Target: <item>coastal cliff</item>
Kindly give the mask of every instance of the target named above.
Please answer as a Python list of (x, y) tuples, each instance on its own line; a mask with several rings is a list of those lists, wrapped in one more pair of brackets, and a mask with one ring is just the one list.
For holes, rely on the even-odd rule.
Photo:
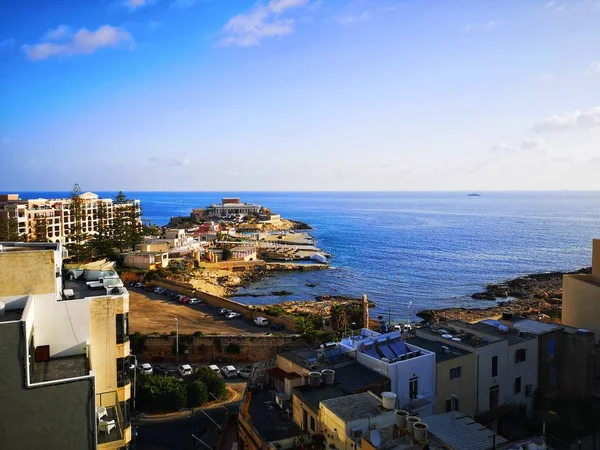
[(473, 294), (472, 298), (484, 301), (494, 301), (506, 298), (507, 300), (496, 303), (492, 306), (480, 309), (468, 308), (448, 308), (432, 310), (425, 310), (420, 312), (416, 315), (429, 323), (435, 323), (444, 318), (456, 319), (471, 322), (480, 320), (490, 317), (500, 317), (503, 311), (547, 321), (559, 321), (562, 310), (562, 282), (564, 274), (584, 274), (591, 273), (591, 268), (583, 268), (574, 272), (556, 272), (527, 275), (510, 280), (503, 283), (491, 284), (486, 287), (485, 291)]

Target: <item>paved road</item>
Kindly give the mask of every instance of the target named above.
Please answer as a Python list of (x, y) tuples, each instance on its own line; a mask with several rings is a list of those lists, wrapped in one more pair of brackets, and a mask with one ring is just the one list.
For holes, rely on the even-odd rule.
[[(143, 423), (136, 425), (137, 437), (134, 449), (139, 450), (176, 450), (216, 448), (220, 431), (214, 422), (222, 426), (231, 414), (237, 413), (239, 406), (239, 401), (225, 407), (203, 410), (196, 410), (191, 421), (191, 412), (179, 417), (171, 418), (143, 420)], [(193, 438), (192, 434), (202, 440), (205, 444)], [(228, 430), (236, 431), (229, 426)]]

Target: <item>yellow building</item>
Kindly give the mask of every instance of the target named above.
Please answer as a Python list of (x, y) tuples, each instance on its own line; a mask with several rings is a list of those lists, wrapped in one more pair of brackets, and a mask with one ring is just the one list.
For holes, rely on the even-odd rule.
[(128, 326), (129, 294), (114, 271), (78, 270), (62, 271), (62, 249), (59, 243), (0, 243), (0, 380), (0, 400), (12, 406), (0, 412), (0, 435), (6, 448), (127, 449), (131, 439), (130, 410), (131, 396)]
[(563, 279), (562, 314), (562, 322), (567, 325), (588, 330), (594, 333), (597, 340), (600, 335), (600, 239), (595, 239), (593, 243), (592, 274), (565, 275)]

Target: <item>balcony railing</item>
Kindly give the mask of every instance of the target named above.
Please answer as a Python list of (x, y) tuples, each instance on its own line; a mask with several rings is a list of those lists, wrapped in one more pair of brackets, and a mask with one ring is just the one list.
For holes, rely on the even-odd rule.
[(112, 392), (97, 394), (96, 399), (97, 440), (98, 445), (116, 442), (125, 439), (125, 431), (126, 425), (123, 419), (123, 412), (119, 403), (117, 393), (113, 390)]

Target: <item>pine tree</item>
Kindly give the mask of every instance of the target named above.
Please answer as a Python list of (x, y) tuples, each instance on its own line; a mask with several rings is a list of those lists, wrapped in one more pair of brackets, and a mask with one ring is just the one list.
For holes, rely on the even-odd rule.
[(70, 254), (75, 261), (83, 261), (89, 258), (90, 252), (90, 248), (86, 243), (88, 236), (83, 230), (84, 214), (84, 206), (83, 201), (81, 198), (81, 190), (79, 184), (75, 183), (73, 187), (71, 194), (69, 207), (71, 218), (73, 222), (70, 226), (69, 238), (70, 237), (72, 241), (68, 246)]
[(47, 242), (48, 240), (47, 233), (48, 235), (48, 220), (46, 216), (39, 215), (41, 216), (35, 218), (34, 227), (34, 242)]
[(142, 230), (140, 218), (141, 214), (135, 203), (127, 198), (127, 196), (120, 190), (115, 198), (114, 211), (114, 215), (112, 231), (113, 239), (115, 246), (122, 252), (127, 249), (134, 249), (136, 245), (142, 242)]
[(11, 214), (11, 211), (6, 208), (4, 210), (0, 210), (0, 241), (13, 242), (19, 241), (20, 237), (18, 233), (18, 224), (16, 216), (16, 213)]
[(97, 232), (90, 242), (90, 245), (98, 257), (110, 257), (113, 253), (114, 243), (112, 237), (112, 225), (109, 221), (109, 212), (107, 204), (104, 202), (98, 202), (97, 207), (97, 217), (98, 221), (97, 228)]

